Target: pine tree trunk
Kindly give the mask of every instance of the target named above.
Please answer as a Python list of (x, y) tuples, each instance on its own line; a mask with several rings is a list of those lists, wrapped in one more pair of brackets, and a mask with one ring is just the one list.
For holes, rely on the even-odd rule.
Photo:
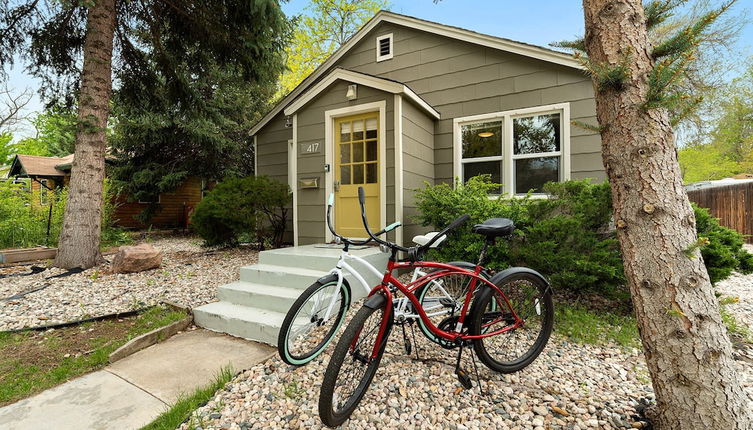
[(115, 0), (95, 0), (88, 11), (87, 30), (84, 46), (84, 56), (78, 110), (78, 126), (76, 135), (75, 154), (69, 187), (68, 197), (55, 265), (62, 268), (90, 268), (102, 259), (99, 249), (101, 230), (101, 215), (103, 203), (103, 184), (105, 172), (106, 131), (112, 85), (111, 73), (113, 41), (115, 26)]
[(731, 344), (721, 319), (717, 301), (700, 254), (696, 249), (690, 258), (686, 250), (696, 242), (695, 219), (682, 182), (670, 120), (665, 109), (644, 110), (641, 106), (648, 91), (648, 79), (653, 63), (641, 0), (583, 0), (586, 28), (585, 43), (589, 61), (598, 64), (618, 64), (626, 51), (630, 54), (630, 76), (623, 89), (599, 89), (595, 84), (597, 117), (601, 128), (603, 160), (612, 191), (615, 221), (643, 346), (657, 401), (655, 425), (659, 429), (751, 429), (751, 406), (738, 380)]

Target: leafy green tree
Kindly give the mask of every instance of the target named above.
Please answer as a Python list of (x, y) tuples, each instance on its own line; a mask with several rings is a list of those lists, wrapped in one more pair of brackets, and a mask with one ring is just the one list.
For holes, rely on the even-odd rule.
[(0, 167), (8, 165), (12, 161), (13, 155), (13, 148), (11, 143), (13, 139), (13, 135), (9, 133), (0, 133)]
[(709, 144), (699, 144), (683, 148), (678, 151), (679, 161), (682, 169), (683, 179), (685, 183), (691, 183), (701, 181), (714, 180), (732, 176), (738, 172), (739, 168), (739, 164), (731, 160), (716, 146)]
[(237, 69), (246, 81), (259, 83), (271, 81), (280, 75), (283, 50), (290, 24), (276, 0), (178, 0), (166, 2), (137, 2), (106, 0), (85, 1), (19, 0), (0, 2), (0, 66), (11, 64), (17, 55), (25, 61), (32, 73), (44, 79), (43, 95), (65, 98), (71, 104), (76, 97), (78, 109), (75, 155), (66, 213), (55, 264), (60, 267), (91, 267), (102, 259), (99, 251), (103, 197), (104, 164), (113, 70), (120, 81), (164, 82), (169, 93), (182, 103), (191, 105), (201, 98), (190, 85), (190, 77), (203, 74), (212, 63)]
[(306, 14), (299, 17), (291, 46), (286, 49), (287, 63), (287, 70), (281, 75), (277, 98), (284, 97), (309, 75), (336, 50), (341, 46), (381, 9), (387, 9), (389, 2), (385, 0), (312, 0), (306, 8)]

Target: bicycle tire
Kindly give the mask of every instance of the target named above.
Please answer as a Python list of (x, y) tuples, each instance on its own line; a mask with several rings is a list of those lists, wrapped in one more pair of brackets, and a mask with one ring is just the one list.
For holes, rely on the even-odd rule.
[[(525, 295), (521, 293), (520, 283), (529, 283), (536, 291), (536, 297), (531, 300), (532, 309), (536, 316), (541, 318), (528, 318), (529, 312), (523, 313), (527, 307), (514, 305), (516, 313), (525, 317), (525, 325), (521, 327), (495, 336), (478, 339), (473, 342), (475, 352), (479, 358), (488, 368), (501, 373), (514, 373), (524, 368), (532, 363), (544, 349), (552, 332), (554, 315), (553, 302), (550, 289), (547, 283), (539, 277), (528, 273), (523, 272), (512, 274), (496, 282), (496, 286), (504, 292), (504, 288), (513, 288), (512, 294)], [(471, 323), (469, 329), (470, 334), (477, 335), (483, 331), (496, 331), (497, 327), (482, 327), (484, 322), (496, 317), (501, 311), (487, 313), (491, 300), (499, 295), (497, 291), (486, 285), (475, 299), (471, 311)], [(505, 336), (514, 337), (516, 333), (529, 332), (528, 325), (537, 331), (536, 337), (531, 346), (522, 353), (518, 354), (515, 349), (509, 346), (501, 347), (495, 347), (489, 343), (493, 340), (498, 340)], [(500, 360), (495, 356), (499, 353), (505, 353), (516, 358), (509, 360)], [(495, 299), (500, 309), (510, 308), (503, 301)], [(516, 296), (507, 296), (511, 303), (516, 302)], [(510, 324), (509, 318), (504, 322)]]
[[(382, 298), (377, 305), (364, 305), (353, 318), (343, 333), (334, 350), (324, 376), (320, 391), (318, 406), (319, 414), (323, 423), (330, 427), (337, 427), (347, 420), (356, 408), (368, 389), (377, 371), (384, 352), (393, 322), (393, 315), (384, 315), (386, 308), (386, 298), (380, 294)], [(360, 363), (364, 373), (358, 378), (345, 378), (349, 381), (358, 383), (339, 409), (335, 407), (335, 399), (338, 380), (345, 360), (350, 357), (349, 362), (356, 366)], [(388, 325), (378, 355), (366, 363), (362, 362), (365, 358), (364, 354), (371, 354), (376, 338), (376, 334), (383, 317), (389, 318)], [(365, 334), (363, 329), (372, 316), (376, 316), (375, 324), (370, 324)], [(359, 346), (361, 341), (364, 341), (363, 354)], [(350, 346), (355, 344), (352, 352)]]
[(298, 339), (290, 339), (292, 330), (300, 312), (317, 293), (328, 287), (336, 286), (338, 280), (336, 275), (330, 275), (329, 277), (321, 279), (309, 286), (296, 300), (287, 313), (284, 319), (278, 335), (278, 352), (282, 360), (289, 365), (300, 366), (307, 364), (315, 358), (329, 345), (341, 326), (350, 305), (351, 291), (347, 280), (343, 279), (342, 285), (337, 292), (341, 298), (333, 324), (320, 341), (310, 348), (306, 348), (301, 352), (292, 350), (291, 343)]

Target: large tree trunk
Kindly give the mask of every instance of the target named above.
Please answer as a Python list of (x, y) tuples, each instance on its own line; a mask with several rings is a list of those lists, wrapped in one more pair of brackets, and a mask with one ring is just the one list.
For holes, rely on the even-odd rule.
[(589, 61), (594, 64), (619, 64), (628, 52), (630, 75), (623, 89), (601, 89), (595, 84), (597, 117), (601, 127), (603, 160), (612, 191), (615, 220), (638, 325), (657, 401), (656, 427), (660, 429), (751, 429), (751, 406), (738, 380), (731, 344), (720, 316), (719, 307), (700, 254), (696, 249), (691, 258), (686, 253), (696, 241), (695, 218), (682, 183), (670, 121), (666, 109), (642, 109), (649, 85), (648, 79), (653, 63), (641, 0), (583, 0), (586, 32), (585, 41)]
[(75, 152), (67, 202), (55, 265), (64, 268), (90, 268), (102, 259), (99, 249), (101, 230), (101, 215), (103, 203), (103, 184), (105, 172), (106, 131), (112, 85), (111, 73), (113, 41), (116, 19), (115, 0), (95, 0), (88, 11), (86, 39), (84, 45), (84, 56), (78, 110), (78, 125), (76, 137)]

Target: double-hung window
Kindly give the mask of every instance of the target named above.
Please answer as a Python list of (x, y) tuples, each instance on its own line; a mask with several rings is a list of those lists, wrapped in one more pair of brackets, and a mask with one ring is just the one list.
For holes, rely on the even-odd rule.
[(501, 188), (494, 193), (522, 195), (531, 191), (536, 194), (543, 193), (543, 184), (552, 181), (556, 182), (569, 179), (569, 106), (565, 104), (547, 106), (487, 114), (455, 119), (455, 175), (465, 182), (472, 177), (483, 174), (491, 175), (492, 182), (502, 184)]

